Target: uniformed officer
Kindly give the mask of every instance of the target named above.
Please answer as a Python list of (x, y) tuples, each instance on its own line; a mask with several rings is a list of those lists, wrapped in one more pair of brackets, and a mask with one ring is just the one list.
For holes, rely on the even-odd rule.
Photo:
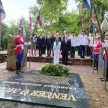
[(71, 33), (73, 34), (70, 39), (71, 39), (71, 57), (75, 58), (75, 52), (77, 44), (77, 37), (75, 36), (75, 32)]
[(21, 62), (23, 58), (24, 50), (24, 45), (27, 45), (25, 46), (30, 45), (31, 45), (31, 42), (27, 43), (28, 42), (24, 42), (23, 33), (23, 29), (21, 26), (18, 31), (18, 36), (16, 36), (15, 41), (16, 49), (15, 47), (16, 59), (16, 65), (17, 71), (16, 72), (18, 75), (21, 71)]
[(87, 35), (85, 35), (85, 32), (82, 32), (82, 35), (80, 36), (81, 42), (80, 47), (81, 45), (81, 56), (80, 54), (81, 58), (86, 58), (84, 57), (85, 55), (85, 47), (87, 46), (88, 40)]

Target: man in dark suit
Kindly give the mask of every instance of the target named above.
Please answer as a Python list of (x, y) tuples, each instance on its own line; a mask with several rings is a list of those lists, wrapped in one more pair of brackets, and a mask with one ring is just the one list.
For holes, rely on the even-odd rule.
[(37, 39), (37, 43), (39, 50), (39, 56), (42, 56), (43, 52), (43, 46), (45, 46), (45, 39), (42, 35), (42, 33), (40, 33), (40, 37), (39, 35)]
[(61, 42), (61, 52), (63, 57), (62, 58), (62, 63), (66, 65), (67, 67), (68, 57), (69, 52), (70, 54), (71, 47), (71, 43), (68, 39), (68, 35), (66, 35), (65, 38), (66, 39)]
[(52, 56), (54, 56), (53, 51), (53, 46), (56, 36), (56, 32), (55, 30), (54, 35), (52, 35)]
[(46, 36), (46, 40), (47, 52), (47, 57), (50, 57), (51, 53), (52, 40), (52, 38), (50, 34), (50, 32), (48, 32), (48, 36)]

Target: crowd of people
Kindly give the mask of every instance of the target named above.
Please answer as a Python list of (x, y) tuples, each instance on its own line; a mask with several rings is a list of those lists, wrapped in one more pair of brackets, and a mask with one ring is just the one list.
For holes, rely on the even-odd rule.
[[(89, 36), (85, 35), (85, 32), (82, 31), (77, 37), (75, 34), (75, 32), (69, 33), (69, 37), (67, 33), (63, 34), (61, 35), (63, 36), (59, 36), (59, 33), (56, 33), (56, 30), (52, 36), (50, 32), (48, 32), (48, 36), (42, 36), (42, 33), (40, 33), (40, 36), (37, 36), (34, 32), (30, 38), (31, 44), (31, 52), (32, 56), (36, 56), (36, 50), (38, 46), (39, 53), (39, 57), (42, 57), (43, 53), (44, 55), (46, 51), (44, 50), (47, 50), (47, 56), (45, 57), (50, 57), (51, 55), (54, 56), (54, 61), (55, 61), (57, 62), (53, 62), (55, 63), (59, 63), (56, 61), (57, 59), (58, 58), (59, 58), (61, 52), (62, 57), (63, 55), (63, 64), (65, 64), (67, 65), (68, 57), (69, 55), (71, 58), (75, 58), (75, 52), (77, 48), (78, 52), (78, 56), (82, 57), (80, 58), (85, 58), (85, 49), (87, 49), (86, 52), (86, 56), (90, 56), (92, 58), (91, 50), (90, 49), (89, 45), (90, 43), (93, 44), (93, 38), (91, 33), (89, 33)], [(56, 50), (56, 48), (60, 50), (58, 54)], [(65, 63), (64, 63), (65, 60), (67, 62)], [(33, 55), (33, 51), (34, 49), (34, 53)], [(56, 56), (56, 60), (55, 59)], [(65, 59), (66, 57), (66, 60)]]

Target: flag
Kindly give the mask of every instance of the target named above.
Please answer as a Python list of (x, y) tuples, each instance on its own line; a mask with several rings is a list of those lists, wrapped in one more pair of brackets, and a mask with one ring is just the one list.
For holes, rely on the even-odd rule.
[(83, 17), (81, 16), (82, 28), (84, 28), (84, 24)]
[(37, 18), (38, 22), (42, 27), (42, 24), (40, 14), (40, 10), (39, 12), (39, 16)]
[(97, 31), (96, 24), (94, 17), (92, 15), (92, 23), (94, 27), (94, 31)]
[(32, 21), (30, 17), (30, 21), (29, 28), (30, 26), (29, 32), (33, 31), (32, 30)]
[(0, 21), (0, 25), (2, 22), (6, 17), (6, 16), (3, 6), (1, 1), (0, 8), (0, 15), (1, 13)]
[(90, 10), (91, 8), (90, 0), (83, 0), (83, 2), (87, 9)]
[(83, 3), (83, 8), (87, 8), (86, 7)]

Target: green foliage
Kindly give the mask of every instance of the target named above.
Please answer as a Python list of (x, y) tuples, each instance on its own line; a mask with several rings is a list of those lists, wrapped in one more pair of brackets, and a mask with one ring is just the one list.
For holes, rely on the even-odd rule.
[(9, 25), (11, 26), (9, 26), (4, 23), (1, 24), (1, 50), (6, 50), (7, 49), (7, 45), (8, 39), (9, 34), (17, 36), (15, 35), (19, 34), (17, 33), (20, 20), (22, 20), (26, 33), (29, 33), (29, 25), (27, 20), (25, 20), (22, 16), (19, 20), (18, 18), (18, 23), (13, 20), (9, 22)]
[(70, 73), (66, 66), (59, 64), (54, 65), (56, 64), (48, 64), (44, 66), (40, 71), (41, 74), (43, 74), (51, 76), (69, 76), (70, 74)]
[[(82, 9), (83, 4), (83, 0), (75, 0), (78, 5), (77, 6), (77, 7), (79, 11), (79, 16), (81, 16), (79, 17), (84, 16), (84, 20), (86, 28), (85, 26), (85, 28), (88, 35), (89, 32), (93, 32), (92, 18), (92, 14), (93, 15), (96, 21), (97, 22), (97, 21), (96, 16), (96, 15), (95, 11), (92, 10), (94, 10), (92, 0), (90, 0), (91, 2), (91, 10), (89, 11), (86, 9), (88, 8)], [(95, 1), (95, 5), (98, 17), (100, 24), (101, 24), (104, 18), (104, 15), (105, 11), (108, 11), (108, 0), (93, 0)], [(97, 25), (97, 31), (99, 34), (99, 29), (98, 22)], [(93, 14), (94, 13), (94, 16)]]

